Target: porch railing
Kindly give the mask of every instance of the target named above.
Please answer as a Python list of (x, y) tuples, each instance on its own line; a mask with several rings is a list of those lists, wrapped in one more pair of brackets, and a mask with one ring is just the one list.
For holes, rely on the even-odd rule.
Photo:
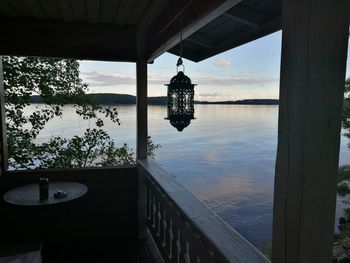
[(253, 263), (270, 262), (267, 258), (245, 239), (202, 203), (171, 176), (152, 160), (139, 160), (138, 165), (146, 179), (147, 197), (147, 227), (151, 233), (165, 262), (183, 262), (187, 263), (212, 262), (246, 262)]

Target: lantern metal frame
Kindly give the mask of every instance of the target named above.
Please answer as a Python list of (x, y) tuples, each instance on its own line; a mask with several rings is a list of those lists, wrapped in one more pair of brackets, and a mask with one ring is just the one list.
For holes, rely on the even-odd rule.
[(171, 125), (174, 126), (180, 133), (186, 127), (190, 125), (191, 120), (195, 119), (194, 116), (194, 88), (197, 84), (192, 84), (190, 78), (184, 74), (184, 66), (181, 59), (180, 57), (176, 67), (183, 66), (183, 71), (178, 71), (177, 69), (177, 74), (170, 80), (170, 84), (165, 84), (168, 88), (167, 96), (168, 98), (168, 115), (165, 119), (170, 121)]

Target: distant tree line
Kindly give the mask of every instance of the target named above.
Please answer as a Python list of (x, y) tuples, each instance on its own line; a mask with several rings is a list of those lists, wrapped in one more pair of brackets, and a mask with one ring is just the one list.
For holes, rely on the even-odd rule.
[[(132, 95), (125, 94), (105, 93), (96, 93), (92, 94), (84, 94), (91, 102), (102, 105), (130, 104), (136, 104), (136, 97)], [(195, 101), (194, 104), (211, 104), (244, 105), (278, 105), (279, 101), (275, 99), (245, 99), (247, 100), (227, 101), (218, 101), (214, 102), (208, 101)], [(148, 105), (167, 105), (168, 101), (166, 96), (160, 96), (158, 97), (148, 97)], [(36, 95), (32, 95), (30, 98), (30, 103), (44, 103), (43, 97)]]

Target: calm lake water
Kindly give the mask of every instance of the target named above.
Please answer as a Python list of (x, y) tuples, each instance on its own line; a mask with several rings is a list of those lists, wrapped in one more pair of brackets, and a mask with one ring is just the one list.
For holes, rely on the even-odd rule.
[[(165, 169), (176, 177), (181, 183), (228, 223), (257, 247), (261, 248), (271, 240), (274, 172), (277, 142), (277, 130), (278, 106), (234, 105), (196, 105), (195, 110), (196, 119), (181, 134), (164, 119), (166, 115), (166, 106), (149, 106), (149, 132), (154, 142), (163, 146), (157, 151), (156, 159)], [(120, 145), (126, 142), (135, 148), (136, 126), (136, 106), (123, 106), (118, 106), (121, 126), (106, 122), (106, 128), (111, 135)], [(89, 127), (90, 123), (77, 117), (71, 107), (65, 106), (63, 119), (51, 120), (44, 133), (40, 135), (40, 140), (44, 140), (53, 135), (57, 135), (69, 137), (76, 134), (82, 134), (85, 128)], [(340, 164), (350, 163), (349, 152), (346, 138), (342, 138)], [(338, 202), (338, 215), (341, 211), (341, 202)], [(30, 110), (37, 106), (42, 107), (41, 105), (32, 105)]]

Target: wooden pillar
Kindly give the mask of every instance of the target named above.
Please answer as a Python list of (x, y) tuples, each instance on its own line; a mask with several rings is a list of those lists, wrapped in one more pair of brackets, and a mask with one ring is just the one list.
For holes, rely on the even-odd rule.
[[(148, 134), (147, 115), (147, 62), (144, 57), (142, 51), (139, 51), (139, 56), (138, 60), (136, 64), (137, 84), (137, 159), (142, 159), (147, 158), (147, 138)], [(139, 48), (142, 49), (142, 47)]]
[(8, 164), (7, 143), (6, 127), (5, 108), (4, 89), (3, 68), (3, 59), (1, 55), (0, 58), (0, 119), (1, 117), (0, 126), (0, 132), (1, 136), (0, 151), (1, 156), (0, 160), (1, 162), (0, 171), (0, 175), (3, 175), (4, 173), (8, 168)]
[[(147, 101), (147, 63), (144, 52), (145, 50), (145, 34), (139, 31), (138, 36), (138, 59), (136, 64), (137, 84), (137, 160), (147, 158), (147, 140), (148, 134)], [(142, 169), (140, 169), (139, 164), (137, 164), (138, 176), (138, 238), (142, 239), (146, 237), (146, 233), (147, 211), (146, 209), (147, 205), (147, 198), (146, 177)]]
[(283, 262), (287, 263), (331, 262), (331, 257), (334, 228), (337, 177), (339, 153), (341, 120), (346, 65), (349, 25), (349, 0), (282, 0), (282, 44), (278, 141), (274, 197), (274, 205), (272, 261), (276, 263)]

